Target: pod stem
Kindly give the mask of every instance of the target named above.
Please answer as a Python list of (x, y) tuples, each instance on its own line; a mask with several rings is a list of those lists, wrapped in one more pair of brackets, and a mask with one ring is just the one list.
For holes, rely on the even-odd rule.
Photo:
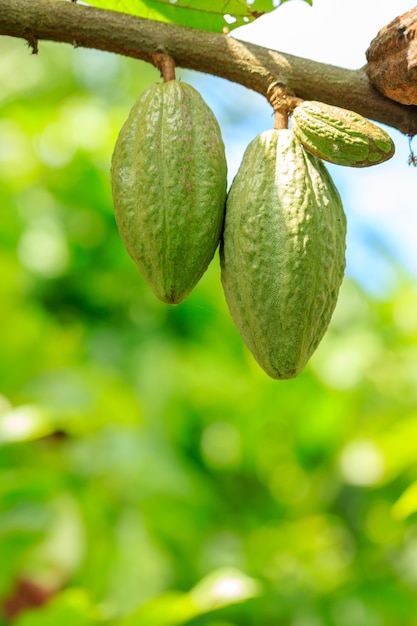
[(267, 97), (274, 110), (275, 115), (274, 124), (274, 128), (278, 130), (288, 128), (288, 120), (289, 116), (295, 107), (299, 105), (303, 100), (297, 97), (296, 97), (293, 91), (284, 84), (279, 82), (273, 82), (269, 87), (267, 93)]
[(274, 115), (274, 129), (278, 130), (287, 129), (288, 127), (288, 111), (282, 110), (275, 110)]
[(171, 56), (161, 50), (152, 54), (152, 59), (153, 63), (159, 70), (164, 81), (165, 82), (176, 79), (175, 68), (175, 61)]
[(409, 136), (409, 144), (410, 154), (408, 160), (408, 165), (413, 165), (415, 168), (417, 165), (417, 157), (416, 157), (412, 148), (412, 142), (413, 136)]

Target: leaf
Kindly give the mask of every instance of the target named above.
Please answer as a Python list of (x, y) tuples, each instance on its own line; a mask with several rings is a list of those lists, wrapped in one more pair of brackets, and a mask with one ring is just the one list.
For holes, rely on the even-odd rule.
[(133, 614), (119, 621), (117, 626), (141, 626), (145, 624), (148, 626), (178, 626), (199, 615), (199, 612), (188, 595), (173, 591), (168, 591), (151, 599), (138, 608)]
[(395, 519), (399, 520), (403, 520), (413, 514), (417, 512), (417, 481), (412, 482), (400, 496), (397, 500), (392, 507), (392, 513)]
[(97, 626), (104, 623), (98, 610), (88, 595), (83, 589), (72, 588), (63, 591), (57, 595), (45, 605), (41, 608), (37, 608), (23, 613), (16, 622), (16, 626)]
[[(251, 3), (241, 0), (86, 0), (87, 3), (102, 8), (122, 12), (144, 18), (196, 28), (203, 30), (223, 33), (225, 28), (229, 31), (243, 25), (248, 24), (264, 14), (272, 11), (288, 0), (255, 0)], [(313, 0), (303, 0), (311, 4)]]
[(34, 405), (23, 405), (0, 414), (0, 445), (8, 443), (33, 440), (44, 437), (53, 433), (56, 428), (45, 411), (39, 407)]
[(169, 626), (179, 626), (198, 616), (232, 604), (241, 603), (260, 595), (261, 589), (258, 581), (249, 577), (236, 568), (222, 568), (210, 573), (200, 581), (187, 593), (183, 593), (170, 591), (151, 599), (136, 610), (133, 614), (118, 622), (118, 626)]
[(251, 578), (236, 568), (222, 568), (209, 574), (196, 585), (189, 593), (200, 613), (208, 612), (223, 607), (233, 604), (243, 602), (249, 599), (257, 596), (261, 593), (260, 584), (256, 580)]

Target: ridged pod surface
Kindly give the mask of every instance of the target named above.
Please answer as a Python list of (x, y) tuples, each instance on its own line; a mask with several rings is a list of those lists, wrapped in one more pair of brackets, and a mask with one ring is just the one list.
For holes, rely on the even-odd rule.
[(218, 245), (223, 226), (227, 179), (227, 169), (224, 146), (219, 126), (212, 111), (193, 87), (183, 82), (172, 80), (151, 87), (142, 94), (134, 105), (118, 136), (112, 159), (111, 176), (115, 216), (120, 234), (129, 253), (158, 298), (170, 304), (177, 304), (186, 298), (206, 270)]
[(243, 339), (259, 364), (270, 377), (277, 379), (293, 378), (301, 372), (325, 333), (335, 307), (345, 268), (346, 221), (340, 197), (323, 163), (305, 151), (291, 130), (265, 130), (249, 144), (229, 193), (226, 206), (225, 228), (220, 249), (221, 275), (226, 300), (232, 317)]
[(316, 101), (305, 101), (293, 110), (291, 125), (297, 137), (308, 151), (317, 157), (338, 165), (357, 167), (365, 167), (374, 165), (384, 162), (393, 156), (395, 149), (394, 143), (388, 134), (381, 128), (355, 112)]

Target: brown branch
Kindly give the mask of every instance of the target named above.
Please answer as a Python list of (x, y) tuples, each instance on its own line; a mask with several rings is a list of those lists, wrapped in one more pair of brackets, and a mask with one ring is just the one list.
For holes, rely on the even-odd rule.
[(216, 75), (245, 86), (266, 96), (271, 83), (278, 81), (286, 84), (300, 98), (320, 101), (354, 110), (366, 117), (396, 128), (408, 135), (417, 134), (417, 107), (398, 104), (379, 94), (369, 82), (365, 68), (351, 70), (313, 61), (240, 41), (230, 36), (208, 33), (195, 29), (143, 19), (117, 12), (104, 10), (71, 2), (52, 0), (0, 0), (0, 34), (27, 39), (33, 49), (33, 41), (48, 40), (68, 43), (78, 47), (94, 48), (151, 62), (153, 55), (161, 49), (172, 58), (176, 66)]

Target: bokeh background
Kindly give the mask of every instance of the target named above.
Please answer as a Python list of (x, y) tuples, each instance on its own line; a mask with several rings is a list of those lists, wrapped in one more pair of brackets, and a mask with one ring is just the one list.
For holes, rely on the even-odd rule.
[[(223, 297), (217, 255), (191, 296), (176, 308), (157, 301), (123, 247), (114, 221), (109, 175), (111, 154), (119, 130), (138, 94), (160, 79), (157, 70), (138, 61), (52, 43), (41, 43), (38, 56), (32, 56), (24, 41), (1, 38), (0, 49), (0, 427), (0, 625), (35, 626), (171, 626), (417, 626), (417, 255), (414, 248), (416, 170), (407, 166), (408, 140), (390, 128), (398, 153), (389, 163), (365, 170), (329, 167), (344, 201), (349, 226), (346, 276), (331, 326), (305, 371), (293, 381), (272, 381), (257, 366), (232, 323)], [(261, 96), (217, 78), (179, 70), (178, 76), (198, 88), (219, 119), (226, 146), (231, 181), (249, 140), (272, 124), (271, 109)], [(330, 33), (342, 28), (328, 2), (317, 0), (312, 9), (303, 2), (290, 2), (245, 30), (250, 40), (302, 55), (322, 59), (313, 46), (320, 28)], [(379, 28), (394, 17), (392, 3), (371, 2), (382, 20), (363, 43), (350, 43), (362, 60), (345, 58), (345, 66), (363, 65), (366, 46)], [(338, 64), (337, 51), (347, 53), (341, 34), (328, 43), (328, 60)], [(292, 22), (299, 41), (280, 41), (278, 15), (282, 38)]]

